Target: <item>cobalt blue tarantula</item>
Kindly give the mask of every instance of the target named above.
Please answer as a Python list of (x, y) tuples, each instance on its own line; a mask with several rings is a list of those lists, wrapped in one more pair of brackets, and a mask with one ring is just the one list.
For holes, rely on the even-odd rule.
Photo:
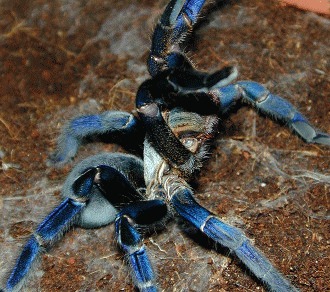
[(74, 119), (64, 129), (59, 139), (57, 151), (50, 157), (50, 164), (61, 165), (72, 159), (86, 138), (97, 136), (108, 136), (118, 143), (129, 141), (131, 147), (138, 147), (143, 142), (143, 159), (132, 155), (116, 153), (104, 153), (87, 158), (74, 168), (64, 184), (62, 192), (63, 200), (44, 220), (30, 237), (9, 276), (4, 291), (15, 291), (21, 288), (25, 277), (40, 254), (64, 233), (69, 227), (76, 225), (86, 228), (96, 228), (115, 222), (115, 231), (117, 240), (127, 259), (135, 286), (141, 291), (157, 291), (157, 280), (143, 242), (143, 234), (163, 228), (169, 220), (178, 215), (203, 233), (213, 241), (227, 248), (241, 260), (244, 265), (272, 291), (298, 291), (276, 269), (242, 232), (224, 222), (196, 202), (190, 183), (201, 167), (207, 153), (209, 144), (216, 134), (220, 117), (227, 113), (235, 106), (250, 105), (262, 113), (289, 126), (295, 133), (308, 143), (317, 143), (330, 146), (330, 136), (317, 130), (287, 101), (271, 93), (260, 84), (250, 81), (234, 82), (237, 72), (235, 68), (227, 67), (211, 74), (197, 71), (180, 49), (180, 43), (192, 29), (197, 21), (205, 0), (171, 0), (155, 28), (148, 63), (148, 67), (151, 78), (142, 83), (137, 92), (136, 99), (137, 114), (115, 111), (109, 111), (96, 115), (83, 116)]

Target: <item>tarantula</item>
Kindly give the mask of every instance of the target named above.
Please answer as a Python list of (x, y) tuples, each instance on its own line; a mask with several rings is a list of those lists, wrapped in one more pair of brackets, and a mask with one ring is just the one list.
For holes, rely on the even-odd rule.
[(218, 244), (230, 249), (255, 276), (265, 283), (271, 291), (293, 291), (297, 290), (283, 277), (241, 231), (229, 225), (198, 204), (194, 198), (192, 188), (189, 184), (201, 167), (211, 141), (216, 136), (220, 116), (227, 114), (234, 105), (250, 105), (262, 113), (287, 125), (306, 142), (330, 145), (330, 136), (315, 129), (302, 114), (297, 111), (289, 102), (278, 96), (271, 93), (260, 84), (250, 81), (241, 81), (234, 83), (237, 73), (236, 68), (226, 67), (212, 74), (197, 71), (185, 55), (180, 49), (180, 43), (192, 29), (197, 21), (205, 1), (199, 0), (171, 0), (167, 6), (154, 31), (150, 53), (147, 64), (151, 78), (142, 83), (136, 95), (136, 104), (137, 114), (115, 111), (109, 111), (96, 115), (81, 116), (72, 120), (64, 129), (58, 141), (57, 151), (50, 157), (50, 164), (62, 165), (72, 159), (80, 146), (86, 138), (96, 136), (107, 136), (119, 143), (127, 141), (138, 148), (143, 140), (144, 146), (142, 159), (132, 155), (116, 153), (104, 153), (87, 158), (74, 168), (64, 184), (62, 192), (63, 200), (42, 222), (28, 240), (11, 273), (3, 291), (19, 290), (32, 265), (40, 255), (44, 248), (49, 246), (71, 226), (76, 225), (86, 228), (97, 228), (115, 222), (115, 231), (118, 244), (125, 254), (131, 270), (131, 274), (136, 287), (142, 291), (157, 291), (156, 278), (143, 243), (143, 235), (156, 229), (160, 229), (177, 214)]

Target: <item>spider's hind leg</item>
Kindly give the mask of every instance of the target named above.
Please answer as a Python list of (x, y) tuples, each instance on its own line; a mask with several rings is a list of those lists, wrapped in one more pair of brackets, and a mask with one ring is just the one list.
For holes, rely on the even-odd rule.
[(258, 249), (252, 245), (249, 239), (239, 230), (223, 222), (217, 217), (197, 203), (193, 197), (191, 190), (184, 188), (176, 192), (171, 201), (175, 209), (179, 214), (181, 216), (213, 240), (218, 243), (228, 248), (241, 260), (244, 265), (250, 269), (252, 273), (262, 281), (273, 291), (282, 292), (299, 291), (291, 285)]
[(113, 222), (118, 211), (115, 207), (128, 202), (141, 200), (144, 197), (136, 190), (144, 188), (143, 169), (143, 164), (141, 160), (131, 155), (105, 153), (88, 158), (76, 166), (69, 175), (64, 185), (62, 192), (64, 199), (43, 221), (37, 228), (24, 247), (7, 281), (5, 291), (18, 291), (23, 284), (24, 279), (36, 261), (44, 250), (50, 248), (71, 226), (76, 224), (86, 228), (93, 228), (102, 226)]
[(139, 291), (148, 292), (152, 292), (157, 291), (156, 281), (156, 277), (154, 272), (145, 247), (143, 243), (143, 239), (141, 235), (141, 231), (150, 230), (152, 228), (156, 229), (163, 227), (165, 222), (169, 217), (168, 209), (166, 203), (161, 200), (150, 200), (148, 201), (141, 201), (130, 204), (121, 210), (116, 219), (116, 233), (119, 245), (125, 253), (129, 264), (131, 268), (132, 276), (136, 286)]
[(63, 233), (63, 231), (73, 224), (78, 213), (82, 210), (85, 205), (85, 201), (77, 201), (67, 198), (49, 214), (39, 226), (30, 238), (24, 247), (6, 283), (6, 291), (15, 291), (20, 289), (24, 278), (31, 269), (33, 264), (45, 248), (49, 246), (55, 239)]
[(88, 158), (79, 163), (72, 171), (64, 184), (62, 192), (62, 197), (69, 197), (73, 199), (79, 194), (88, 196), (88, 204), (81, 212), (76, 224), (84, 228), (95, 228), (109, 224), (114, 221), (119, 209), (129, 203), (143, 199), (143, 192), (145, 188), (143, 173), (143, 161), (134, 156), (118, 153), (103, 153)]

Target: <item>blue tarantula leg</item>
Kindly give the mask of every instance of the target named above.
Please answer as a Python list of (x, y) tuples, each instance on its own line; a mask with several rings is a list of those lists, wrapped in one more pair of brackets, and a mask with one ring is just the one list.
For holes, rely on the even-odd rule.
[(103, 153), (88, 158), (79, 163), (71, 172), (63, 186), (62, 195), (64, 197), (74, 198), (84, 190), (90, 192), (87, 204), (80, 214), (76, 224), (84, 228), (95, 228), (112, 223), (115, 219), (119, 209), (125, 204), (139, 200), (144, 198), (142, 194), (145, 188), (143, 169), (143, 162), (138, 158), (131, 155), (116, 153)]
[(19, 290), (23, 283), (23, 279), (27, 274), (35, 261), (43, 251), (47, 247), (64, 232), (67, 228), (73, 224), (78, 213), (82, 210), (86, 203), (85, 203), (84, 199), (75, 200), (67, 198), (47, 216), (27, 242), (12, 271), (6, 284), (6, 291)]
[(284, 123), (289, 127), (299, 136), (308, 143), (316, 143), (326, 145), (330, 145), (330, 135), (326, 133), (321, 132), (311, 125), (309, 121), (288, 101), (279, 96), (273, 94), (260, 84), (252, 81), (240, 81), (235, 84), (213, 89), (209, 92), (212, 98), (217, 97), (219, 101), (220, 114), (229, 110), (236, 102), (240, 100), (244, 103), (249, 104), (267, 116), (275, 120), (278, 120)]
[[(80, 145), (88, 139), (98, 138), (112, 142), (126, 144), (130, 143), (133, 145), (123, 145), (130, 147), (139, 147), (142, 143), (144, 135), (143, 130), (140, 123), (132, 114), (119, 111), (107, 111), (97, 115), (89, 115), (77, 117), (69, 122), (64, 128), (58, 139), (57, 149), (49, 158), (48, 164), (53, 165), (61, 165), (70, 161), (75, 155)], [(127, 141), (129, 136), (131, 142)], [(136, 139), (132, 139), (133, 136)]]
[(132, 271), (132, 276), (136, 286), (140, 291), (147, 292), (157, 291), (155, 274), (147, 254), (146, 248), (143, 243), (143, 239), (139, 231), (154, 228), (155, 228), (158, 223), (158, 228), (164, 226), (164, 222), (168, 217), (168, 210), (164, 201), (158, 200), (152, 200), (148, 201), (141, 201), (133, 203), (123, 209), (118, 215), (115, 222), (116, 234), (119, 245), (125, 253)]
[(297, 134), (308, 143), (316, 143), (328, 145), (330, 146), (330, 134), (320, 132), (314, 128), (304, 116), (288, 101), (278, 96), (271, 93), (265, 88), (262, 85), (255, 82), (247, 81), (242, 81), (237, 83), (237, 85), (241, 91), (243, 101), (252, 105), (266, 115), (284, 122)]
[(248, 238), (239, 230), (225, 223), (210, 212), (198, 204), (193, 197), (192, 192), (187, 188), (180, 188), (174, 195), (171, 201), (175, 209), (179, 214), (181, 216), (213, 240), (218, 243), (230, 249), (241, 260), (244, 265), (250, 269), (252, 273), (262, 281), (273, 291), (279, 292), (298, 291), (297, 289), (293, 287), (257, 248), (253, 246)]
[[(90, 157), (81, 162), (72, 170), (63, 186), (62, 193), (63, 199), (62, 203), (49, 214), (37, 228), (26, 244), (13, 269), (8, 279), (5, 291), (18, 291), (23, 284), (23, 280), (30, 270), (37, 258), (58, 239), (73, 225), (79, 225), (85, 228), (93, 228), (108, 224), (113, 222), (118, 212), (111, 203), (119, 204), (119, 196), (126, 192), (122, 197), (124, 202), (130, 200), (139, 200), (143, 197), (134, 190), (144, 188), (143, 167), (143, 162), (135, 156), (129, 155), (110, 153), (105, 153)], [(109, 187), (112, 179), (113, 187)]]
[(93, 178), (89, 177), (79, 183), (79, 188), (76, 184), (73, 198), (65, 198), (62, 203), (49, 214), (38, 227), (25, 246), (14, 267), (10, 275), (6, 285), (6, 291), (19, 290), (23, 283), (23, 279), (31, 269), (33, 264), (43, 251), (47, 248), (67, 230), (71, 226), (78, 221), (78, 215), (83, 209), (85, 207), (93, 185)]
[(189, 31), (191, 31), (197, 20), (205, 1), (206, 0), (171, 0), (167, 6), (161, 18), (157, 24), (153, 36), (151, 50), (148, 60), (148, 69), (151, 75), (154, 76), (167, 69), (177, 67), (177, 63), (181, 63), (183, 55), (179, 53), (180, 51), (178, 45), (183, 39)]

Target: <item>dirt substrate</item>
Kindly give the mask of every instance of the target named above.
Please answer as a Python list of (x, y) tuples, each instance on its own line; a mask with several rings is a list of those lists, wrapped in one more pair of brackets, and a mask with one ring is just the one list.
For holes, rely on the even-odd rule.
[[(67, 120), (80, 114), (95, 113), (111, 109), (133, 110), (136, 89), (148, 76), (145, 62), (150, 44), (150, 34), (167, 1), (85, 1), (45, 0), (21, 1), (3, 0), (0, 9), (0, 194), (0, 277), (2, 281), (28, 237), (40, 221), (60, 200), (61, 186), (72, 165), (59, 169), (53, 169), (46, 166), (47, 155), (54, 149), (56, 137)], [(196, 196), (201, 204), (244, 231), (290, 281), (302, 291), (330, 291), (330, 232), (329, 228), (330, 160), (329, 148), (304, 143), (287, 129), (260, 115), (250, 108), (243, 108), (224, 121), (209, 161), (200, 176)], [(330, 20), (319, 15), (281, 6), (275, 1), (243, 0), (216, 4), (206, 9), (193, 38), (184, 46), (199, 69), (214, 70), (230, 64), (238, 66), (241, 79), (251, 79), (266, 85), (272, 91), (288, 99), (302, 111), (317, 128), (330, 132), (329, 32)], [(127, 268), (114, 240), (114, 227), (110, 226), (95, 230), (73, 229), (43, 257), (26, 283), (26, 291), (133, 291)], [(158, 275), (159, 286), (166, 291), (265, 291), (264, 287), (233, 257), (223, 250), (215, 251), (211, 243), (192, 232), (188, 235), (186, 226), (172, 222), (162, 231), (145, 240)], [(73, 164), (90, 155), (104, 151), (123, 151), (119, 146), (97, 143), (83, 146)]]

